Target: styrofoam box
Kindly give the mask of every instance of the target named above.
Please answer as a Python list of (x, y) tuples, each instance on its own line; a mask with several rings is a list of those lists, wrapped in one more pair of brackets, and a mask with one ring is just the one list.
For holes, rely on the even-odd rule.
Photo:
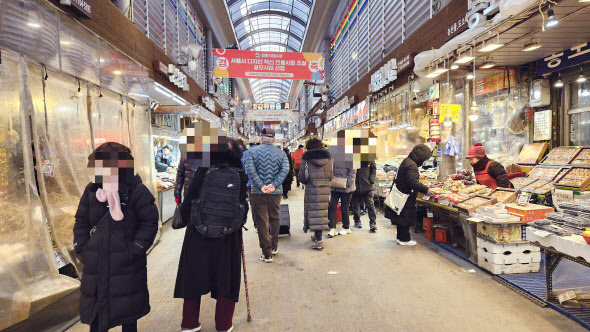
[(535, 233), (542, 233), (544, 232), (531, 226), (527, 226), (526, 235), (527, 241), (536, 242), (545, 247), (553, 248), (555, 250), (574, 257), (579, 257), (585, 259), (586, 261), (590, 261), (590, 245), (584, 242), (583, 238), (579, 235), (572, 235), (578, 239), (578, 242), (570, 240), (554, 234), (550, 234), (546, 236), (542, 236)]
[(478, 257), (482, 257), (489, 262), (496, 264), (540, 263), (541, 257), (540, 248), (529, 243), (499, 244), (492, 243), (479, 238), (477, 239), (478, 253)]
[(519, 264), (521, 263), (513, 264), (494, 264), (486, 260), (484, 257), (478, 256), (478, 265), (482, 268), (494, 274), (505, 274), (524, 273), (539, 272), (540, 268), (540, 263), (529, 263)]

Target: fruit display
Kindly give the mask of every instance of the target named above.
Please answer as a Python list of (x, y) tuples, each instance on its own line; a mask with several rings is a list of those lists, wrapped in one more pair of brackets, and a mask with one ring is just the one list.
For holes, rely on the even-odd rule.
[(556, 184), (562, 186), (574, 187), (584, 189), (590, 184), (590, 169), (582, 168), (571, 168), (560, 181)]
[(590, 148), (584, 148), (578, 155), (571, 163), (572, 165), (576, 165), (580, 166), (581, 165), (586, 166), (590, 166)]
[(543, 179), (549, 181), (553, 180), (559, 173), (561, 171), (561, 167), (547, 167), (537, 166), (528, 174), (528, 178)]
[(545, 159), (542, 164), (562, 165), (566, 165), (570, 163), (576, 156), (581, 149), (577, 147), (556, 147), (549, 153)]

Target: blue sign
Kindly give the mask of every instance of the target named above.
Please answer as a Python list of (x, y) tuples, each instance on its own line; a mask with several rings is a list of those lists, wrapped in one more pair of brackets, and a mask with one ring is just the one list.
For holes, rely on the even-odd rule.
[(581, 64), (590, 60), (590, 46), (588, 42), (586, 42), (552, 55), (548, 57), (540, 59), (536, 61), (537, 69), (537, 74), (540, 76), (557, 71)]

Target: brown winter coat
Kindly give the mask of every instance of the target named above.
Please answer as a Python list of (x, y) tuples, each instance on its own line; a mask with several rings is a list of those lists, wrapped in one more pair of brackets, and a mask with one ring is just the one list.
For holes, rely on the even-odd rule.
[(299, 172), (299, 178), (302, 183), (306, 185), (305, 189), (304, 206), (304, 230), (319, 231), (329, 230), (328, 208), (330, 197), (330, 183), (333, 177), (333, 174), (329, 151), (322, 149), (316, 149), (305, 152), (302, 157), (302, 163)]

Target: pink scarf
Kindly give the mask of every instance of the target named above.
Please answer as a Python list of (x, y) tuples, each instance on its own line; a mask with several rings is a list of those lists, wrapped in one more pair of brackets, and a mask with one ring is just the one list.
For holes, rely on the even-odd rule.
[(108, 200), (108, 204), (110, 213), (113, 220), (118, 221), (123, 220), (124, 216), (121, 209), (120, 201), (120, 197), (118, 191), (118, 184), (113, 185), (104, 183), (103, 186), (104, 189), (100, 188), (97, 190), (96, 195), (97, 199), (101, 202), (104, 202)]

